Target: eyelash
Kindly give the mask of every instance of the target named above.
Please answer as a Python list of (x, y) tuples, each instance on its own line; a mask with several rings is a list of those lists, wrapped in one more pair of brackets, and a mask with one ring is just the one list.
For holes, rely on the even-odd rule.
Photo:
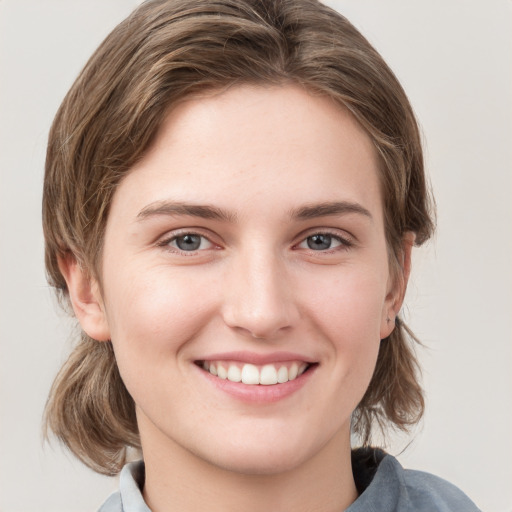
[[(198, 232), (192, 231), (183, 231), (178, 233), (174, 233), (170, 236), (158, 242), (157, 246), (161, 247), (169, 252), (185, 256), (192, 256), (196, 255), (200, 252), (214, 248), (218, 248), (217, 244), (211, 241), (208, 236)], [(305, 236), (296, 244), (291, 248), (297, 250), (302, 243), (307, 243), (308, 239), (317, 236), (329, 236), (332, 240), (336, 240), (340, 245), (330, 248), (323, 250), (315, 250), (310, 248), (306, 249), (311, 253), (316, 254), (331, 254), (336, 252), (349, 250), (355, 243), (348, 237), (341, 236), (339, 233), (327, 229), (325, 230), (320, 230), (309, 233)], [(188, 251), (183, 250), (178, 247), (172, 247), (171, 244), (177, 240), (186, 236), (199, 237), (203, 240), (205, 240), (212, 246), (205, 249), (199, 249)]]
[(179, 247), (172, 247), (170, 244), (175, 241), (186, 236), (199, 237), (202, 239), (200, 243), (202, 244), (205, 239), (214, 249), (217, 245), (208, 238), (208, 237), (201, 233), (193, 231), (181, 231), (183, 232), (173, 233), (172, 236), (168, 237), (157, 243), (158, 246), (163, 248), (169, 252), (185, 256), (193, 256), (207, 249), (202, 249), (187, 251), (179, 249)]
[(342, 237), (338, 231), (332, 231), (327, 229), (325, 230), (321, 230), (308, 233), (298, 244), (294, 245), (294, 249), (304, 243), (307, 243), (307, 240), (313, 237), (318, 236), (329, 236), (332, 240), (336, 240), (340, 244), (334, 248), (330, 248), (323, 250), (315, 250), (310, 248), (306, 249), (313, 253), (327, 255), (335, 253), (339, 251), (345, 251), (350, 249), (354, 244), (353, 240), (348, 237), (343, 236)]

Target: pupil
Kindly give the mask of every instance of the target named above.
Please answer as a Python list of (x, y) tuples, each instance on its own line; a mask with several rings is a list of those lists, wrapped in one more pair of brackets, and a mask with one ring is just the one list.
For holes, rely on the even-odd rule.
[(193, 235), (190, 234), (181, 236), (176, 239), (176, 244), (180, 250), (187, 251), (192, 251), (196, 250), (200, 247), (201, 241), (201, 237), (198, 235)]
[(308, 237), (307, 242), (309, 248), (315, 250), (320, 250), (329, 249), (331, 245), (331, 236), (327, 234), (319, 234)]

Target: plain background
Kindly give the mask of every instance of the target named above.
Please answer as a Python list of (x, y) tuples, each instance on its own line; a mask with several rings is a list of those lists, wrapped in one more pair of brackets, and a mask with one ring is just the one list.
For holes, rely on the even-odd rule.
[[(342, 0), (329, 2), (348, 17), (380, 51), (401, 80), (415, 108), (425, 136), (427, 163), (438, 204), (438, 233), (435, 241), (415, 253), (413, 274), (407, 300), (406, 318), (427, 348), (421, 351), (427, 400), (426, 418), (407, 450), (398, 457), (405, 466), (429, 471), (448, 479), (466, 491), (485, 512), (510, 512), (512, 508), (512, 227), (512, 2), (508, 0)], [(58, 447), (43, 447), (40, 428), (42, 412), (51, 381), (71, 346), (71, 322), (58, 309), (45, 280), (40, 212), (45, 146), (49, 126), (59, 104), (83, 64), (107, 33), (139, 3), (135, 0), (0, 0), (0, 336), (0, 512), (94, 511), (117, 484), (117, 480), (96, 475)], [(389, 450), (399, 454), (409, 441), (398, 437)]]

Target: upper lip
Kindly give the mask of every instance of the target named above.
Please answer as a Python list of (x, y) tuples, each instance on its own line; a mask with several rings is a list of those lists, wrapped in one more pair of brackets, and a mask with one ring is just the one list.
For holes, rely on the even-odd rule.
[(308, 363), (312, 363), (316, 362), (315, 360), (302, 354), (284, 351), (280, 351), (263, 354), (253, 352), (241, 351), (233, 351), (231, 352), (226, 352), (211, 354), (200, 359), (202, 361), (235, 361), (243, 363), (248, 363), (256, 365), (264, 365), (278, 362), (293, 361), (302, 361)]

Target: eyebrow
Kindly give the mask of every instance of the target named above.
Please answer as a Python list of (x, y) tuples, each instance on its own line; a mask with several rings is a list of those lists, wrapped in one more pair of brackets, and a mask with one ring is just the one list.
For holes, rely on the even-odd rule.
[(346, 201), (340, 201), (338, 202), (328, 202), (317, 204), (307, 205), (291, 211), (291, 217), (301, 220), (307, 220), (319, 217), (334, 215), (357, 214), (365, 216), (371, 219), (373, 219), (370, 211), (365, 208), (361, 205), (357, 203)]
[[(202, 205), (189, 203), (168, 201), (157, 201), (146, 206), (137, 215), (137, 220), (143, 220), (155, 216), (190, 216), (233, 223), (237, 221), (237, 214), (211, 205)], [(316, 204), (306, 205), (290, 211), (290, 218), (300, 220), (306, 220), (333, 215), (357, 214), (365, 216), (372, 220), (372, 214), (361, 205), (357, 203), (346, 201), (340, 201), (336, 202), (327, 202)]]
[(137, 215), (137, 220), (144, 220), (150, 217), (163, 215), (172, 216), (174, 215), (191, 216), (207, 219), (218, 220), (228, 222), (236, 222), (236, 214), (227, 211), (211, 205), (201, 205), (188, 203), (168, 201), (157, 201), (146, 206)]

